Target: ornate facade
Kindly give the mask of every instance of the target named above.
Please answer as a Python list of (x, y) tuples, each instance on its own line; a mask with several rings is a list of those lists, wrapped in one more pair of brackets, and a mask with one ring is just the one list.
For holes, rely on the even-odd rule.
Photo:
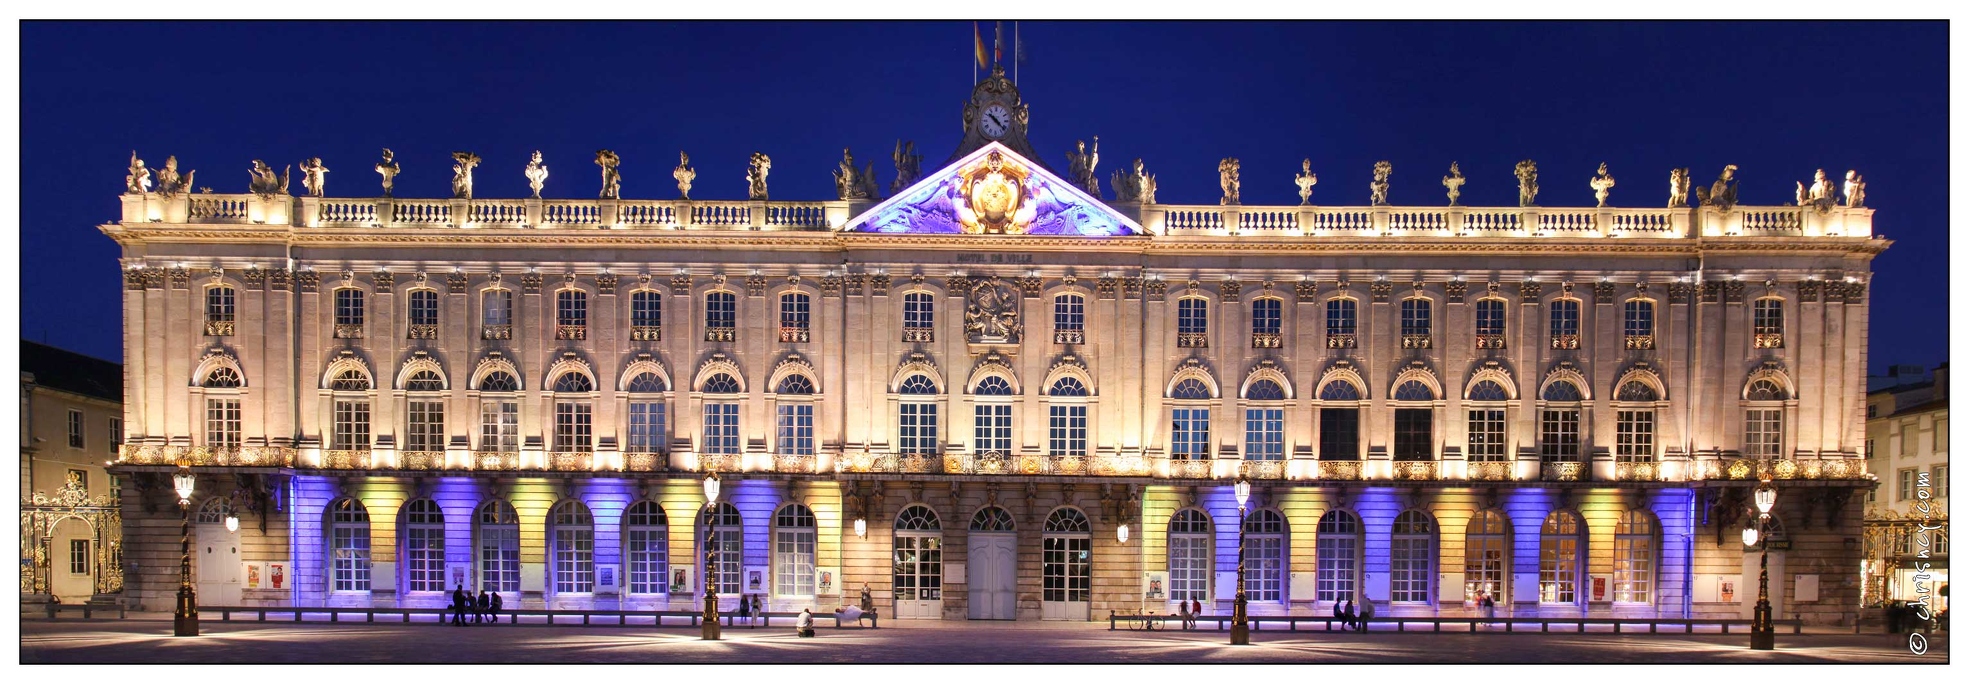
[(1869, 471), (1881, 485), (1867, 496), (1864, 514), (1867, 583), (1862, 603), (1872, 607), (1888, 601), (1926, 602), (1929, 613), (1938, 613), (1949, 605), (1943, 589), (1948, 583), (1948, 367), (1946, 363), (1934, 369), (1932, 381), (1902, 382), (1867, 393), (1866, 449)]
[[(1549, 208), (1509, 208), (1387, 206), (1384, 162), (1365, 206), (1296, 205), (1242, 206), (1236, 160), (1225, 160), (1222, 204), (1162, 205), (1141, 165), (1114, 180), (1124, 199), (1103, 199), (1092, 154), (1075, 154), (1065, 179), (1033, 153), (1019, 91), (996, 73), (964, 105), (965, 137), (948, 161), (920, 177), (901, 146), (893, 197), (844, 159), (838, 201), (767, 200), (768, 158), (755, 153), (746, 200), (471, 199), (469, 164), (455, 166), (454, 199), (291, 197), (276, 180), (254, 195), (127, 192), (122, 220), (101, 228), (123, 246), (129, 387), (126, 514), (172, 519), (166, 474), (188, 462), (223, 510), (245, 510), (239, 566), (261, 581), (215, 603), (439, 605), (455, 583), (507, 593), (507, 604), (694, 609), (709, 579), (719, 594), (761, 594), (772, 609), (849, 604), (866, 584), (886, 617), (1084, 620), (1193, 598), (1229, 611), (1242, 529), (1253, 613), (1327, 613), (1340, 600), (1374, 600), (1383, 614), (1462, 613), (1488, 592), (1506, 614), (1749, 615), (1757, 561), (1738, 541), (1751, 485), (1772, 477), (1780, 490), (1772, 588), (1780, 617), (1849, 621), (1860, 597), (1857, 492), (1870, 486), (1862, 457), (1868, 264), (1884, 247), (1862, 206), (1736, 206), (1734, 180), (1701, 190), (1702, 206)], [(166, 606), (176, 573), (176, 532), (135, 539), (144, 561), (133, 585), (148, 606)], [(723, 473), (723, 495), (708, 509), (699, 480)], [(1231, 484), (1242, 477), (1254, 490), (1242, 517)], [(685, 162), (674, 173), (685, 195), (695, 174)]]

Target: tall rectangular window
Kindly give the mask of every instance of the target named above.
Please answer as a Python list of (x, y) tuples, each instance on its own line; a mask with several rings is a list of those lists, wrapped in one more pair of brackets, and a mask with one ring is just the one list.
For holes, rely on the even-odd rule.
[(1654, 462), (1654, 410), (1618, 410), (1616, 414), (1616, 456), (1618, 462)]
[(1433, 425), (1433, 409), (1417, 408), (1397, 408), (1394, 412), (1395, 425), (1394, 458), (1398, 460), (1434, 460)]
[(979, 453), (995, 452), (999, 454), (1009, 455), (1011, 451), (1011, 406), (1007, 404), (979, 404), (974, 407), (974, 450)]
[(1579, 335), (1580, 317), (1580, 301), (1573, 299), (1556, 299), (1551, 302), (1549, 310), (1552, 348), (1559, 349), (1578, 349), (1580, 345)]
[(406, 451), (436, 452), (445, 449), (444, 424), (444, 405), (443, 401), (427, 400), (410, 400), (408, 404), (408, 419), (404, 447)]
[(484, 451), (512, 453), (518, 451), (518, 402), (513, 400), (485, 399), (481, 402), (481, 413), (480, 450)]
[[(1623, 332), (1628, 341), (1626, 346), (1631, 349), (1651, 348), (1655, 329), (1655, 309), (1652, 301), (1641, 299), (1632, 299), (1625, 302), (1623, 316)], [(1637, 346), (1643, 340), (1649, 343), (1645, 346)]]
[(85, 448), (85, 420), (84, 413), (79, 410), (71, 409), (67, 411), (66, 422), (68, 446), (72, 448)]
[(1426, 337), (1432, 334), (1432, 309), (1430, 300), (1422, 298), (1410, 298), (1402, 301), (1401, 318), (1402, 335), (1406, 337), (1414, 336), (1419, 337)]
[(555, 418), (553, 450), (557, 452), (587, 452), (593, 450), (593, 408), (591, 403), (579, 401), (561, 401), (555, 403)]
[(1933, 497), (1939, 499), (1945, 499), (1948, 495), (1948, 465), (1936, 465), (1931, 468), (1931, 483), (1934, 488)]
[(206, 313), (205, 334), (216, 336), (232, 335), (234, 331), (235, 313), (235, 289), (225, 286), (215, 286), (206, 290)]
[(667, 528), (663, 526), (632, 525), (627, 528), (624, 542), (628, 563), (629, 594), (667, 594), (668, 569), (667, 558)]
[(1359, 460), (1358, 421), (1359, 410), (1354, 408), (1323, 408), (1319, 410), (1320, 422), (1320, 451), (1317, 457), (1322, 460)]
[(803, 293), (785, 293), (780, 298), (780, 326), (785, 329), (808, 329), (810, 321), (809, 298)]
[(119, 418), (111, 418), (109, 422), (109, 429), (108, 440), (110, 447), (111, 453), (118, 453), (123, 443), (123, 421)]
[(1048, 406), (1049, 416), (1048, 449), (1049, 455), (1060, 456), (1065, 455), (1084, 456), (1087, 452), (1087, 407), (1084, 405)]
[(1933, 449), (1934, 453), (1942, 454), (1947, 452), (1948, 444), (1948, 420), (1945, 418), (1938, 418), (1934, 420), (1933, 431), (1933, 440), (1934, 444)]
[(666, 418), (667, 404), (659, 401), (633, 401), (629, 404), (630, 418), (627, 449), (629, 453), (657, 453), (667, 451), (666, 436)]
[(492, 592), (519, 592), (519, 531), (516, 525), (485, 525), (478, 531), (481, 587)]
[(438, 307), (438, 294), (432, 290), (414, 290), (409, 293), (409, 321), (412, 326), (434, 326), (439, 324)]
[(1744, 432), (1745, 456), (1754, 459), (1764, 459), (1777, 458), (1781, 452), (1782, 424), (1782, 409), (1750, 409), (1745, 412), (1745, 428)]
[(704, 405), (704, 431), (705, 439), (704, 452), (710, 454), (733, 455), (741, 453), (741, 446), (739, 442), (738, 403), (711, 403)]
[(1283, 408), (1246, 408), (1246, 432), (1244, 450), (1244, 459), (1249, 460), (1272, 461), (1284, 460), (1283, 441)]
[(933, 455), (939, 453), (938, 438), (937, 404), (932, 403), (901, 403), (899, 407), (899, 452), (905, 455)]
[(1206, 300), (1192, 297), (1179, 300), (1178, 319), (1178, 333), (1200, 334), (1207, 333), (1208, 327), (1208, 304)]
[(1505, 301), (1501, 299), (1486, 298), (1478, 300), (1476, 307), (1476, 334), (1481, 335), (1494, 335), (1501, 336), (1506, 333), (1505, 315), (1506, 311)]
[(1171, 533), (1168, 544), (1169, 578), (1169, 597), (1173, 600), (1182, 601), (1209, 598), (1207, 594), (1212, 568), (1211, 538), (1204, 527), (1205, 533)]
[(91, 546), (92, 542), (88, 539), (71, 539), (69, 547), (69, 572), (73, 575), (91, 575), (90, 568)]
[(370, 446), (370, 404), (368, 400), (335, 400), (333, 410), (331, 449), (338, 450), (367, 450)]
[(1896, 501), (1906, 501), (1912, 499), (1916, 496), (1917, 469), (1907, 468), (1898, 471), (1898, 486), (1896, 496)]
[(815, 594), (816, 529), (812, 527), (797, 527), (793, 528), (774, 528), (775, 596), (811, 596)]
[(1209, 408), (1175, 408), (1172, 412), (1172, 432), (1171, 457), (1177, 459), (1210, 459)]
[(934, 298), (932, 294), (927, 292), (911, 292), (904, 296), (903, 325), (907, 328), (932, 328), (934, 324)]
[(654, 291), (643, 290), (632, 293), (632, 326), (659, 326), (661, 322), (661, 313), (662, 301), (661, 294)]
[(1757, 299), (1753, 306), (1753, 320), (1754, 346), (1758, 348), (1783, 348), (1784, 317), (1782, 305), (1784, 300), (1774, 297)]
[(591, 526), (571, 527), (555, 528), (553, 540), (554, 576), (554, 589), (556, 593), (590, 593), (594, 591), (595, 577), (594, 552), (594, 532)]
[(557, 339), (570, 340), (586, 339), (587, 317), (587, 294), (582, 290), (562, 290), (556, 293), (556, 307)]
[(1272, 334), (1278, 334), (1281, 330), (1281, 320), (1282, 300), (1268, 297), (1254, 300), (1252, 307), (1252, 329), (1253, 333)]
[(487, 290), (483, 296), (483, 303), (482, 320), (484, 326), (509, 326), (513, 324), (513, 293), (508, 290)]
[(1327, 334), (1332, 335), (1351, 335), (1355, 333), (1356, 327), (1356, 302), (1351, 299), (1335, 299), (1327, 301)]
[(706, 293), (705, 306), (705, 324), (707, 328), (721, 329), (729, 329), (735, 327), (735, 295), (730, 292), (718, 291)]
[(1084, 325), (1084, 298), (1076, 294), (1063, 294), (1054, 298), (1054, 326), (1056, 330), (1082, 330)]
[(1579, 458), (1580, 436), (1580, 409), (1547, 409), (1542, 411), (1540, 423), (1541, 434), (1540, 444), (1542, 459), (1547, 462), (1577, 462)]
[(344, 288), (335, 290), (335, 321), (338, 326), (362, 326), (364, 322), (364, 294), (361, 290), (350, 288)]
[(813, 404), (806, 402), (790, 402), (777, 404), (777, 452), (782, 455), (814, 455), (814, 443)]
[(1475, 462), (1494, 462), (1507, 460), (1505, 437), (1505, 411), (1501, 409), (1473, 409), (1468, 412), (1468, 460)]

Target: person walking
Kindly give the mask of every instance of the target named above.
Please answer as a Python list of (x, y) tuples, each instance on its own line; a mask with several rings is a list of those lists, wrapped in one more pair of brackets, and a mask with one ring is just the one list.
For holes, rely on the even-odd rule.
[(1361, 605), (1360, 614), (1358, 622), (1359, 626), (1359, 631), (1367, 632), (1369, 628), (1368, 621), (1374, 616), (1375, 610), (1373, 600), (1364, 598)]
[(490, 608), (490, 595), (482, 588), (476, 598), (476, 603), (474, 613), (474, 623), (482, 623), (486, 621), (487, 613)]
[(765, 613), (762, 608), (762, 600), (760, 594), (753, 594), (750, 600), (750, 609), (752, 614), (761, 618), (765, 618)]
[(467, 604), (469, 600), (461, 584), (456, 586), (452, 595), (452, 608), (451, 625), (456, 626), (465, 626), (464, 618)]
[(749, 627), (752, 626), (751, 618), (752, 614), (749, 597), (745, 595), (741, 595), (738, 604), (737, 616), (740, 623)]
[(1486, 591), (1480, 597), (1480, 604), (1485, 620), (1485, 627), (1494, 624), (1496, 604), (1492, 596)]

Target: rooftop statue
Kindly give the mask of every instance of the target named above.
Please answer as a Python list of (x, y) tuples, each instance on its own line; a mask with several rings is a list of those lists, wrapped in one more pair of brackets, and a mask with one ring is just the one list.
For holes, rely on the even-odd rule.
[(1220, 199), (1220, 205), (1236, 205), (1241, 204), (1240, 193), (1241, 187), (1240, 172), (1241, 162), (1236, 158), (1224, 158), (1219, 164), (1220, 185), (1223, 195)]
[(1598, 207), (1606, 207), (1611, 188), (1615, 186), (1615, 179), (1609, 174), (1605, 163), (1603, 162), (1599, 166), (1596, 176), (1589, 181), (1589, 185), (1594, 191)]
[(1862, 177), (1854, 170), (1850, 170), (1846, 173), (1843, 189), (1845, 207), (1858, 208), (1864, 207), (1865, 183)]
[(1520, 207), (1535, 207), (1535, 200), (1538, 192), (1537, 177), (1537, 170), (1535, 161), (1527, 159), (1517, 163), (1514, 172), (1518, 180)]
[(1085, 141), (1076, 141), (1076, 152), (1068, 152), (1069, 166), (1069, 181), (1074, 185), (1079, 187), (1097, 199), (1102, 198), (1095, 172), (1098, 162), (1098, 136), (1093, 136), (1094, 145), (1092, 151), (1088, 151)]
[(1725, 166), (1719, 177), (1709, 189), (1697, 188), (1696, 192), (1700, 206), (1714, 206), (1726, 211), (1734, 207), (1736, 203), (1737, 181), (1734, 177), (1737, 166), (1732, 164)]
[(1132, 170), (1118, 169), (1112, 174), (1111, 182), (1115, 189), (1117, 201), (1151, 204), (1155, 203), (1155, 178), (1144, 173), (1144, 166), (1142, 160), (1138, 158), (1133, 161)]
[(865, 200), (870, 199), (868, 176), (872, 175), (872, 162), (868, 167), (867, 174), (857, 169), (850, 149), (844, 147), (843, 158), (834, 174), (839, 200)]
[(1384, 206), (1388, 204), (1387, 196), (1389, 188), (1389, 178), (1392, 173), (1392, 166), (1391, 162), (1385, 160), (1376, 162), (1373, 168), (1373, 180), (1370, 185), (1371, 196), (1370, 201), (1373, 206)]
[(755, 151), (750, 158), (746, 177), (749, 187), (749, 200), (764, 201), (768, 199), (768, 192), (767, 179), (771, 166), (770, 157), (763, 153)]
[(917, 182), (921, 176), (921, 169), (922, 156), (916, 153), (913, 141), (898, 141), (892, 156), (898, 175), (891, 185), (891, 194), (897, 194)]
[(145, 166), (144, 162), (132, 151), (130, 164), (126, 178), (126, 193), (133, 194), (149, 193), (152, 184), (151, 173)]
[(195, 170), (187, 173), (181, 177), (177, 170), (177, 162), (174, 156), (169, 156), (163, 169), (159, 170), (156, 176), (157, 180), (157, 193), (171, 197), (192, 187)]
[(611, 150), (603, 149), (596, 152), (595, 163), (601, 167), (602, 183), (599, 197), (603, 199), (619, 199), (621, 178), (619, 171), (620, 157)]
[(524, 175), (528, 179), (533, 199), (540, 199), (545, 180), (549, 177), (549, 169), (543, 162), (542, 153), (537, 150), (531, 153), (530, 160), (524, 171)]
[(1801, 185), (1799, 206), (1812, 206), (1821, 211), (1829, 210), (1837, 204), (1836, 192), (1833, 183), (1827, 178), (1823, 169), (1818, 169), (1815, 173), (1813, 184), (1808, 187)]
[(253, 160), (252, 167), (249, 171), (250, 177), (249, 190), (254, 194), (259, 195), (264, 198), (287, 194), (288, 189), (291, 166), (287, 167), (279, 176), (275, 176), (270, 167), (261, 160)]
[(680, 163), (673, 171), (673, 178), (676, 180), (681, 199), (688, 200), (690, 190), (694, 181), (696, 174), (689, 164), (689, 158), (687, 153), (680, 151)]
[(394, 178), (400, 171), (400, 167), (394, 160), (393, 151), (385, 147), (382, 151), (382, 161), (375, 166), (375, 171), (382, 176), (382, 183), (383, 197), (392, 197)]
[(1668, 204), (1668, 208), (1679, 208), (1686, 207), (1691, 184), (1691, 177), (1688, 168), (1671, 169), (1670, 192)]
[(325, 167), (319, 157), (313, 157), (301, 163), (304, 172), (303, 183), (310, 197), (323, 197), (325, 192), (325, 176), (330, 170)]
[(1313, 187), (1318, 183), (1318, 176), (1310, 171), (1310, 158), (1305, 158), (1302, 162), (1302, 172), (1294, 178), (1299, 190), (1299, 196), (1301, 200), (1301, 205), (1309, 205)]
[(1448, 190), (1448, 197), (1450, 206), (1457, 206), (1460, 195), (1460, 188), (1467, 182), (1461, 173), (1457, 163), (1453, 161), (1450, 170), (1450, 175), (1443, 177), (1443, 184)]
[(473, 153), (465, 151), (455, 151), (452, 155), (455, 161), (453, 168), (454, 176), (452, 180), (453, 197), (459, 199), (471, 199), (473, 190), (473, 170), (481, 161), (480, 157)]

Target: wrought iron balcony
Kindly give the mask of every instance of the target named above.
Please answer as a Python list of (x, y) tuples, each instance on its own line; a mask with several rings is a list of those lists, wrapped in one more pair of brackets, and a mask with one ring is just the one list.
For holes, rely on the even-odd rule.
[(1547, 481), (1570, 482), (1582, 481), (1586, 473), (1585, 463), (1576, 462), (1547, 462), (1541, 464), (1541, 479)]
[(660, 452), (634, 452), (624, 454), (624, 460), (625, 470), (632, 472), (663, 472), (669, 469), (668, 455)]
[(1208, 338), (1207, 333), (1197, 332), (1179, 332), (1177, 335), (1177, 346), (1180, 348), (1208, 348)]
[(212, 320), (205, 323), (205, 335), (210, 336), (230, 336), (235, 334), (235, 322), (231, 320)]
[(412, 324), (408, 326), (407, 339), (429, 340), (438, 338), (439, 330), (439, 326), (434, 324)]
[(926, 327), (905, 327), (902, 331), (902, 341), (908, 343), (926, 343), (933, 342), (933, 329)]
[(774, 471), (781, 473), (811, 473), (815, 472), (816, 459), (814, 454), (803, 454), (781, 453), (773, 456)]
[(1754, 336), (1754, 347), (1760, 349), (1772, 349), (1783, 348), (1783, 333), (1756, 333)]
[(1240, 460), (1238, 470), (1241, 477), (1254, 480), (1278, 480), (1285, 479), (1287, 473), (1286, 462), (1282, 460)]
[(1328, 349), (1350, 349), (1357, 348), (1357, 338), (1355, 333), (1328, 333), (1326, 341)]
[(1476, 349), (1481, 350), (1501, 350), (1506, 348), (1506, 336), (1501, 333), (1478, 333), (1476, 336)]
[(1403, 334), (1401, 340), (1403, 349), (1429, 349), (1432, 345), (1432, 336), (1427, 334)]
[(810, 341), (810, 332), (808, 328), (802, 327), (796, 327), (782, 326), (779, 330), (779, 338), (781, 343), (804, 343)]
[(1493, 481), (1507, 481), (1513, 479), (1513, 463), (1506, 461), (1476, 461), (1467, 463), (1467, 476), (1470, 480)]
[(731, 326), (708, 326), (705, 330), (705, 341), (714, 342), (731, 342), (735, 340), (735, 328)]
[(1085, 344), (1085, 333), (1084, 329), (1056, 329), (1054, 332), (1054, 344)]
[(557, 325), (556, 339), (561, 340), (583, 340), (587, 339), (587, 325)]
[(510, 340), (512, 337), (512, 325), (486, 325), (482, 326), (482, 340)]
[(1615, 464), (1615, 479), (1621, 481), (1657, 481), (1661, 479), (1661, 474), (1658, 464), (1651, 462), (1625, 462)]
[(698, 457), (700, 472), (735, 472), (740, 469), (741, 461), (741, 454), (700, 453)]
[(504, 451), (479, 451), (474, 454), (473, 463), (476, 470), (518, 470), (520, 462), (520, 454), (516, 452)]
[(404, 451), (398, 453), (398, 463), (400, 469), (426, 471), (443, 469), (445, 464), (445, 455), (443, 451)]
[(1393, 476), (1395, 480), (1428, 481), (1437, 479), (1438, 473), (1438, 464), (1434, 461), (1395, 461)]
[(364, 326), (361, 324), (336, 324), (334, 330), (334, 337), (338, 339), (360, 339), (364, 337)]
[(1558, 350), (1575, 350), (1580, 348), (1580, 336), (1577, 334), (1555, 334), (1550, 337), (1551, 348)]
[(661, 325), (633, 325), (630, 331), (630, 339), (633, 341), (661, 341)]
[(142, 465), (172, 465), (260, 467), (293, 467), (296, 450), (290, 447), (237, 447), (137, 445), (123, 444), (118, 446), (119, 462)]
[(1327, 461), (1323, 460), (1318, 462), (1320, 479), (1333, 480), (1360, 480), (1362, 475), (1361, 470), (1361, 463), (1357, 461)]
[(552, 471), (575, 472), (588, 471), (593, 470), (594, 464), (593, 453), (582, 451), (555, 451), (548, 454), (548, 466)]
[(358, 450), (345, 450), (328, 450), (323, 452), (322, 467), (326, 469), (337, 470), (359, 470), (371, 468), (371, 453), (368, 449)]
[(1251, 344), (1252, 348), (1263, 349), (1276, 349), (1281, 347), (1282, 343), (1282, 337), (1280, 333), (1276, 332), (1253, 332), (1251, 335)]
[(1197, 458), (1175, 458), (1168, 461), (1169, 478), (1203, 479), (1211, 477), (1213, 472), (1213, 461), (1207, 457)]
[(1653, 335), (1626, 335), (1624, 338), (1624, 348), (1627, 350), (1651, 350), (1655, 348), (1655, 339)]
[(1069, 455), (1052, 455), (1047, 457), (1046, 469), (1048, 474), (1057, 475), (1088, 475), (1089, 463), (1089, 457), (1085, 455)]

